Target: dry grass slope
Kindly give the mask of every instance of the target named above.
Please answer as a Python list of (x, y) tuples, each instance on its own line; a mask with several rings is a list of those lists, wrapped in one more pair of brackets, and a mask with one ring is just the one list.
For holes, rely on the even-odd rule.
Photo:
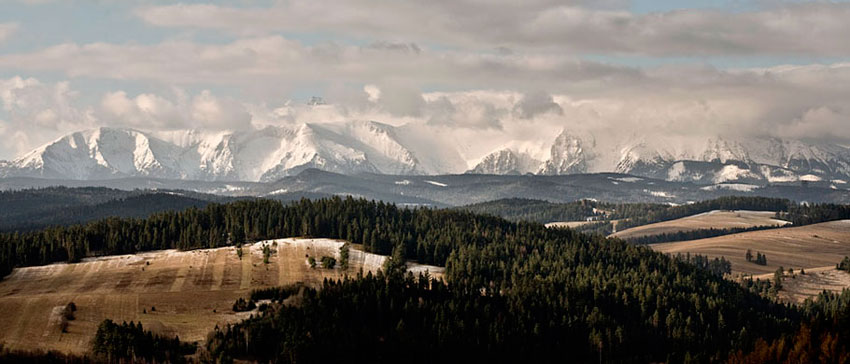
[[(345, 274), (354, 275), (361, 269), (373, 272), (380, 268), (385, 257), (352, 249), (349, 270), (310, 268), (306, 257), (334, 256), (339, 260), (339, 248), (344, 242), (327, 239), (280, 239), (244, 246), (241, 261), (232, 247), (184, 252), (171, 250), (89, 259), (77, 264), (57, 264), (17, 269), (0, 283), (0, 342), (10, 348), (29, 349), (56, 349), (64, 352), (81, 353), (86, 351), (99, 323), (107, 318), (119, 321), (141, 321), (144, 326), (162, 334), (175, 335), (186, 341), (200, 341), (216, 326), (244, 319), (249, 314), (232, 312), (232, 306), (237, 297), (245, 297), (251, 289), (302, 282), (311, 285), (318, 285), (326, 278), (342, 278)], [(63, 334), (56, 317), (56, 307), (64, 307), (70, 301), (77, 305), (76, 318)], [(428, 271), (435, 276), (441, 276), (444, 268), (411, 264), (410, 269), (415, 272)], [(263, 263), (262, 244), (269, 244), (275, 251), (267, 265)]]
[[(799, 269), (811, 269), (820, 267), (833, 266), (845, 256), (850, 255), (850, 219), (796, 227), (756, 231), (697, 240), (657, 244), (651, 245), (654, 250), (671, 254), (684, 253), (700, 254), (715, 257), (723, 256), (732, 262), (733, 273), (741, 273), (757, 275), (772, 273), (779, 267)], [(767, 265), (762, 266), (746, 261), (745, 255), (748, 248), (754, 252), (759, 251), (767, 256)]]
[(784, 225), (789, 223), (785, 221), (774, 219), (775, 213), (766, 211), (722, 211), (717, 210), (695, 215), (673, 220), (640, 226), (619, 231), (611, 235), (612, 236), (625, 239), (653, 235), (712, 228), (720, 229), (727, 228), (745, 228), (757, 226), (763, 226)]

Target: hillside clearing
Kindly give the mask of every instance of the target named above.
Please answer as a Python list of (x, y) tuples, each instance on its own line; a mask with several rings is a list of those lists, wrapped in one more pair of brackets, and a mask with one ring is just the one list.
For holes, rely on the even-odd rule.
[[(838, 270), (834, 266), (830, 266), (808, 269), (805, 270), (805, 274), (800, 274), (799, 270), (795, 269), (794, 273), (790, 274), (786, 271), (783, 280), (783, 286), (778, 295), (778, 299), (788, 302), (797, 303), (801, 303), (807, 299), (816, 296), (825, 290), (832, 292), (840, 293), (843, 289), (850, 288), (850, 273)], [(773, 273), (754, 277), (764, 280), (773, 279)]]
[[(381, 267), (386, 257), (361, 251), (352, 245), (348, 270), (312, 268), (306, 262), (308, 257), (332, 256), (339, 260), (339, 248), (344, 242), (339, 240), (290, 238), (265, 241), (243, 246), (243, 256), (241, 261), (233, 247), (187, 251), (166, 250), (127, 255), (92, 258), (73, 264), (64, 263), (16, 269), (0, 283), (0, 310), (5, 318), (0, 321), (0, 343), (12, 349), (56, 349), (64, 352), (81, 353), (86, 351), (99, 323), (107, 318), (117, 321), (141, 321), (144, 327), (165, 335), (178, 335), (184, 341), (201, 341), (217, 325), (221, 326), (244, 319), (250, 313), (234, 313), (231, 307), (237, 298), (247, 296), (251, 289), (299, 283), (317, 286), (326, 278), (333, 279), (356, 274), (361, 269), (365, 272), (373, 272)], [(70, 322), (66, 334), (57, 327), (54, 309), (73, 301), (77, 305), (76, 319)], [(428, 271), (432, 276), (441, 277), (444, 268), (410, 263), (408, 268), (415, 273)], [(264, 265), (263, 245), (268, 245), (274, 252)]]
[(775, 212), (767, 211), (751, 211), (741, 210), (729, 211), (715, 210), (682, 218), (629, 228), (612, 234), (609, 236), (625, 239), (685, 231), (714, 228), (714, 229), (745, 228), (760, 226), (783, 226), (790, 223), (786, 221), (775, 219)]

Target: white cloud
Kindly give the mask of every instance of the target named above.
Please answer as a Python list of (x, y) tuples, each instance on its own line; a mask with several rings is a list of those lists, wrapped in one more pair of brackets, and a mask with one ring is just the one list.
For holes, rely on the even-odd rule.
[(69, 82), (46, 83), (33, 78), (14, 77), (9, 79), (0, 79), (0, 108), (7, 117), (0, 120), (0, 159), (12, 159), (68, 133), (104, 126), (127, 127), (150, 131), (165, 131), (183, 129), (196, 129), (209, 131), (246, 129), (252, 126), (252, 117), (243, 103), (227, 97), (216, 96), (209, 89), (192, 96), (176, 88), (171, 95), (162, 96), (150, 93), (144, 93), (132, 96), (123, 91), (107, 92), (95, 105), (89, 105), (79, 100), (77, 91), (72, 88)]
[(93, 126), (95, 121), (90, 108), (80, 108), (73, 105), (78, 94), (71, 89), (68, 82), (44, 83), (32, 78), (13, 77), (5, 80), (0, 80), (0, 101), (2, 108), (8, 119), (3, 121), (4, 125), (0, 133), (0, 156), (9, 157), (16, 156), (28, 151), (38, 145), (60, 136), (68, 131), (89, 128)]
[(205, 129), (216, 129), (239, 130), (248, 128), (251, 124), (251, 115), (247, 112), (242, 104), (230, 98), (222, 98), (214, 96), (210, 91), (206, 90), (193, 98), (192, 105), (191, 115), (197, 127)]
[(189, 127), (188, 118), (179, 110), (179, 106), (173, 102), (154, 94), (142, 94), (130, 99), (124, 91), (106, 93), (101, 101), (102, 120), (111, 120), (114, 124), (146, 129), (173, 129)]
[(239, 85), (245, 87), (265, 87), (266, 93), (281, 92), (282, 87), (292, 88), (319, 83), (373, 83), (381, 85), (440, 85), (457, 88), (506, 88), (515, 86), (518, 79), (530, 87), (540, 84), (592, 82), (602, 79), (612, 80), (640, 78), (640, 71), (557, 55), (503, 55), (472, 53), (459, 51), (431, 51), (423, 48), (418, 52), (400, 52), (390, 49), (329, 44), (307, 46), (280, 36), (270, 36), (259, 38), (239, 39), (227, 44), (200, 44), (187, 41), (169, 41), (152, 45), (94, 43), (82, 45), (67, 43), (29, 53), (0, 55), (0, 69), (31, 72), (48, 71), (64, 72), (70, 77), (88, 77), (127, 80), (157, 81), (168, 85), (203, 84)]
[[(142, 7), (136, 13), (149, 24), (166, 27), (216, 29), (244, 36), (284, 32), (326, 32), (369, 39), (390, 37), (407, 42), (413, 41), (474, 48), (503, 47), (522, 49), (555, 49), (568, 52), (658, 55), (816, 55), (833, 56), (850, 55), (850, 42), (846, 42), (846, 35), (850, 33), (850, 4), (827, 2), (799, 3), (762, 3), (763, 8), (740, 12), (725, 10), (687, 9), (661, 13), (637, 14), (604, 6), (588, 7), (588, 2), (535, 1), (521, 2), (482, 2), (475, 0), (442, 1), (354, 0), (345, 1), (316, 0), (281, 2), (269, 8), (230, 7), (204, 4), (185, 4)], [(398, 47), (407, 43), (395, 42)]]

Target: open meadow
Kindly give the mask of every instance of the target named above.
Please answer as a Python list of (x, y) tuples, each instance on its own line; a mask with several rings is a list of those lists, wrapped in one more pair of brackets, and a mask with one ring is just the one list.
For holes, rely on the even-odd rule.
[[(244, 246), (241, 260), (234, 247), (188, 251), (169, 250), (85, 259), (81, 263), (18, 268), (0, 282), (0, 311), (4, 318), (0, 323), (0, 343), (12, 349), (55, 349), (65, 352), (86, 353), (100, 322), (107, 318), (117, 321), (140, 321), (145, 328), (161, 334), (177, 335), (184, 341), (202, 341), (213, 328), (244, 319), (251, 313), (237, 313), (232, 310), (233, 302), (240, 297), (247, 297), (252, 289), (299, 283), (317, 287), (325, 278), (334, 279), (356, 274), (361, 270), (374, 272), (382, 266), (385, 256), (362, 252), (355, 247), (350, 250), (349, 269), (324, 269), (319, 262), (316, 268), (309, 267), (308, 256), (319, 260), (324, 256), (335, 257), (339, 263), (342, 241), (326, 239), (277, 239)], [(62, 329), (62, 307), (73, 301), (77, 308), (74, 320), (68, 322), (66, 333)], [(409, 269), (415, 273), (427, 271), (434, 276), (441, 277), (444, 268), (409, 263)], [(264, 264), (263, 245), (269, 246), (273, 252)]]
[(611, 236), (626, 239), (661, 234), (712, 228), (716, 229), (747, 228), (759, 226), (786, 226), (787, 221), (775, 219), (775, 213), (768, 211), (747, 211), (743, 210), (729, 211), (716, 210), (682, 218), (634, 227), (613, 233)]
[[(677, 242), (654, 244), (650, 246), (657, 251), (673, 254), (686, 253), (706, 255), (710, 257), (723, 257), (731, 261), (733, 274), (740, 273), (756, 275), (772, 273), (779, 267), (798, 269), (802, 268), (809, 269), (830, 266), (834, 267), (844, 256), (850, 255), (850, 220), (841, 220), (804, 226), (756, 231), (727, 235), (705, 239)], [(752, 250), (753, 256), (758, 252), (766, 255), (767, 265), (762, 265), (746, 261), (745, 256), (748, 249)]]

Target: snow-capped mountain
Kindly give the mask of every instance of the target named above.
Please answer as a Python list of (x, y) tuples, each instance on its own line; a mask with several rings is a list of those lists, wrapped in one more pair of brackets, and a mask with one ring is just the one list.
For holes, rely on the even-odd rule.
[(0, 177), (16, 176), (84, 180), (136, 177), (214, 181), (275, 181), (310, 168), (345, 174), (370, 173), (408, 175), (428, 175), (466, 172), (473, 174), (527, 174), (556, 175), (601, 172), (615, 172), (668, 180), (712, 184), (731, 182), (764, 184), (777, 182), (850, 180), (850, 149), (839, 145), (772, 138), (727, 139), (721, 138), (681, 140), (676, 138), (660, 139), (633, 135), (619, 140), (565, 130), (551, 140), (539, 140), (539, 148), (523, 149), (530, 144), (509, 142), (482, 156), (471, 155), (449, 138), (435, 137), (409, 126), (396, 127), (371, 121), (354, 121), (345, 123), (274, 126), (235, 132), (204, 132), (192, 130), (153, 133), (121, 128), (102, 128), (69, 134), (11, 161), (0, 161)]
[(550, 159), (544, 162), (539, 170), (539, 174), (548, 175), (555, 175), (585, 173), (588, 171), (588, 164), (594, 157), (591, 151), (595, 144), (594, 139), (584, 140), (576, 136), (564, 131), (555, 140), (551, 148)]
[(536, 160), (524, 153), (517, 152), (507, 149), (501, 149), (486, 156), (472, 169), (466, 173), (475, 174), (517, 175), (535, 172), (542, 163)]
[(366, 172), (377, 173), (421, 174), (430, 170), (418, 162), (413, 153), (397, 142), (394, 127), (374, 122), (352, 122), (340, 127), (306, 124), (288, 127), (267, 127), (252, 131), (206, 133), (195, 131), (181, 131), (164, 133), (157, 135), (131, 129), (103, 128), (74, 133), (53, 141), (13, 161), (0, 164), (0, 176), (21, 176), (80, 180), (143, 176), (157, 178), (238, 181), (272, 181), (311, 168), (346, 174)]
[[(712, 138), (699, 143), (676, 142), (656, 138), (652, 140), (637, 136), (632, 136), (609, 144), (610, 148), (597, 147), (597, 140), (592, 136), (580, 137), (564, 130), (552, 143), (550, 156), (536, 167), (528, 166), (521, 173), (535, 171), (539, 174), (556, 175), (592, 172), (615, 172), (669, 180), (712, 184), (736, 181), (741, 182), (764, 183), (780, 182), (846, 180), (850, 174), (850, 149), (839, 145), (770, 138), (754, 138), (735, 140)], [(467, 173), (499, 174), (515, 169), (517, 152), (510, 149), (500, 149), (485, 158)]]

